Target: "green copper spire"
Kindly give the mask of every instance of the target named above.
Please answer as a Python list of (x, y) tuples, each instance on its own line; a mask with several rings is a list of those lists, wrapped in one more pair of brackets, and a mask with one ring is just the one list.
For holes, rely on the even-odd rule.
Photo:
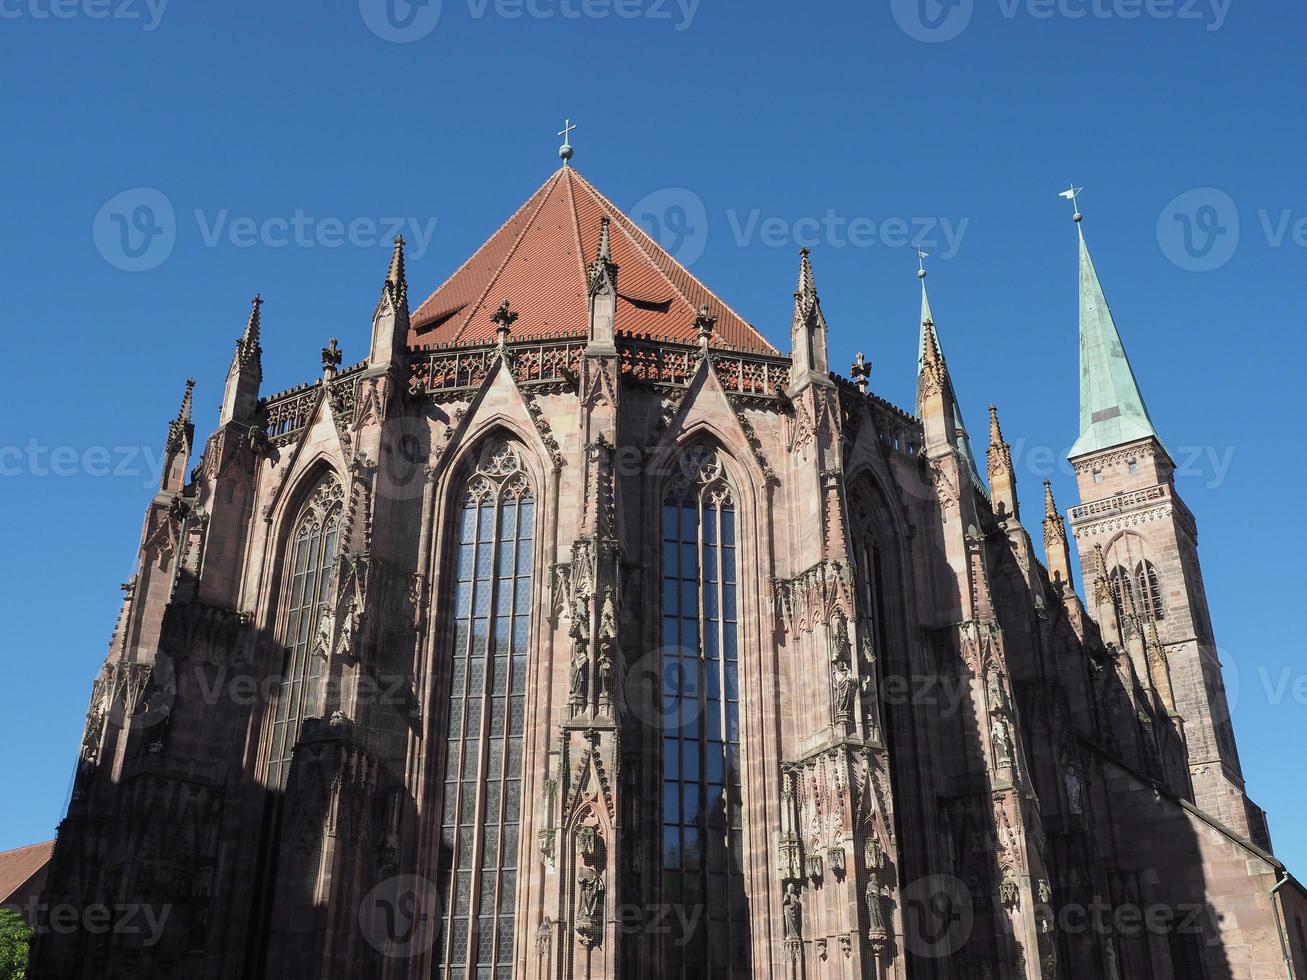
[(1068, 455), (1074, 458), (1156, 435), (1101, 285), (1087, 248), (1078, 211), (1076, 218), (1079, 236), (1080, 368), (1080, 436)]
[(948, 389), (948, 399), (952, 406), (954, 428), (956, 435), (956, 448), (964, 460), (976, 486), (984, 488), (976, 466), (974, 455), (955, 391), (953, 387), (929, 302), (925, 282), (926, 274), (924, 268), (918, 272), (921, 283), (921, 326), (918, 363), (918, 378), (917, 415), (922, 415), (921, 385), (920, 381), (925, 362), (928, 345), (932, 345), (944, 370), (945, 383)]

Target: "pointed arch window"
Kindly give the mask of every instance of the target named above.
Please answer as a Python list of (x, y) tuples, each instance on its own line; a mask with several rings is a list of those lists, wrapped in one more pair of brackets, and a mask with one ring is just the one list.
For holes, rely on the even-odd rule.
[(1132, 577), (1124, 566), (1116, 566), (1110, 574), (1109, 581), (1114, 606), (1119, 621), (1124, 622), (1126, 618), (1136, 614), (1136, 603)]
[(1151, 561), (1145, 559), (1138, 563), (1136, 570), (1137, 593), (1142, 607), (1154, 620), (1162, 620), (1164, 616), (1164, 607), (1157, 570)]
[(535, 497), (516, 446), (500, 441), (489, 445), (462, 491), (457, 514), (457, 541), (451, 569), (454, 578), (439, 883), (446, 919), (437, 952), (439, 975), (458, 980), (507, 980), (512, 974), (522, 795), (523, 744), (528, 651), (531, 623), (535, 514)]
[(663, 975), (671, 978), (748, 976), (748, 916), (744, 900), (740, 726), (740, 693), (736, 508), (716, 454), (710, 447), (696, 446), (681, 458), (681, 475), (664, 497), (662, 520), (663, 755), (662, 880), (664, 902), (704, 909), (704, 919), (691, 937), (669, 936), (664, 944)]
[(275, 706), (269, 767), (269, 786), (275, 789), (284, 788), (294, 748), (304, 721), (320, 712), (319, 689), (325, 660), (321, 637), (328, 604), (328, 594), (337, 548), (343, 496), (342, 486), (334, 476), (327, 476), (313, 490), (297, 516), (287, 543), (283, 576), (280, 640), (286, 651)]

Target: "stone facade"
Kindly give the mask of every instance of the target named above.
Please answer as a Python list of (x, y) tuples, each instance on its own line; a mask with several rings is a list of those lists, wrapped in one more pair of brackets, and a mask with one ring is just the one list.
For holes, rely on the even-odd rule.
[[(1193, 518), (1175, 492), (1167, 452), (1155, 438), (1076, 458), (1082, 504), (1070, 511), (1085, 596), (1074, 591), (1067, 525), (1046, 491), (1041, 555), (1021, 519), (1016, 474), (994, 410), (985, 484), (978, 475), (929, 307), (925, 306), (918, 406), (909, 414), (870, 393), (861, 360), (849, 382), (829, 370), (826, 324), (806, 252), (795, 297), (790, 353), (722, 341), (715, 297), (664, 337), (629, 333), (623, 322), (658, 306), (618, 283), (648, 290), (670, 260), (628, 228), (574, 205), (589, 263), (558, 256), (541, 285), (498, 306), (497, 270), (486, 264), (480, 330), (496, 339), (425, 345), (410, 318), (402, 243), (397, 243), (363, 361), (346, 368), (332, 340), (318, 381), (261, 399), (261, 301), (256, 300), (232, 361), (217, 431), (196, 445), (189, 395), (168, 430), (168, 470), (148, 510), (135, 572), (91, 703), (73, 796), (50, 867), (47, 905), (148, 908), (158, 930), (49, 930), (34, 950), (33, 977), (344, 977), (1209, 978), (1285, 977), (1287, 949), (1303, 969), (1303, 892), (1272, 855), (1263, 817), (1245, 797), (1201, 582)], [(519, 328), (560, 289), (583, 297), (584, 317), (547, 336)], [(567, 167), (548, 186), (600, 199)], [(536, 225), (523, 218), (514, 249), (529, 249)], [(690, 285), (663, 274), (681, 300)]]

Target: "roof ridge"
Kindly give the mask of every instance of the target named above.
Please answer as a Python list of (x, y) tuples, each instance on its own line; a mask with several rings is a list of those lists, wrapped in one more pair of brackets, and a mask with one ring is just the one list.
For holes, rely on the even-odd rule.
[[(452, 282), (486, 252), (501, 232), (532, 207), (537, 198), (547, 197), (547, 191), (558, 178), (562, 169), (556, 172), (504, 221), (500, 224), (480, 246), (417, 305), (416, 309), (421, 310), (448, 284)], [(502, 264), (491, 280), (491, 286), (502, 270)], [(460, 324), (458, 332), (460, 335), (466, 324)], [(514, 244), (514, 250), (521, 239), (520, 234)], [(478, 303), (485, 298), (483, 294)], [(540, 210), (537, 204), (535, 211)]]
[[(573, 234), (573, 240), (577, 250), (578, 270), (581, 282), (587, 282), (587, 265), (585, 244), (582, 238), (573, 182), (570, 177), (576, 172), (569, 166), (564, 168), (568, 176), (567, 185), (569, 200), (569, 210)], [(589, 332), (589, 326), (587, 322), (587, 336)]]
[[(658, 251), (666, 256), (676, 268), (698, 284), (711, 298), (752, 332), (763, 345), (764, 350), (780, 353), (755, 326), (743, 317), (706, 284), (687, 269), (673, 256), (659, 245), (636, 223), (579, 173), (573, 171), (582, 184), (602, 203), (612, 210), (615, 218), (633, 244), (652, 265), (677, 295), (693, 309), (695, 305), (681, 290), (662, 267), (655, 256)], [(656, 251), (651, 251), (648, 245), (652, 245)]]
[[(553, 189), (566, 168), (560, 168), (542, 187), (537, 193), (539, 201), (500, 263), (488, 280), (485, 288), (471, 307), (453, 339), (458, 340), (466, 329), (476, 312), (481, 307), (528, 232), (532, 228), (544, 205), (552, 195)], [(492, 241), (498, 235), (497, 231), (488, 241)], [(511, 222), (511, 217), (501, 229)], [(522, 208), (512, 216), (516, 217)]]

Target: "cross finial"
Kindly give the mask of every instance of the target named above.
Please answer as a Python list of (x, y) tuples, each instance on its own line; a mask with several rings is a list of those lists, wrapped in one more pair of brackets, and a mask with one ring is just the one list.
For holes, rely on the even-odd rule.
[(918, 278), (924, 280), (927, 275), (924, 265), (924, 260), (931, 254), (918, 247), (913, 245), (913, 249), (919, 260), (919, 265)]
[(863, 352), (858, 352), (850, 370), (851, 375), (855, 381), (861, 393), (866, 394), (868, 386), (868, 381), (871, 371), (871, 364), (867, 361)]
[(570, 136), (571, 132), (578, 128), (569, 118), (565, 120), (565, 129), (557, 134), (565, 140), (559, 150), (559, 154), (565, 168), (569, 166), (570, 161), (574, 155), (574, 151), (570, 143)]
[(1077, 187), (1072, 182), (1068, 190), (1061, 192), (1059, 196), (1072, 202), (1074, 210), (1073, 220), (1078, 224), (1083, 220), (1083, 215), (1080, 211), (1078, 204), (1078, 198), (1085, 188)]
[(511, 309), (510, 301), (505, 298), (491, 318), (497, 325), (497, 335), (498, 345), (501, 350), (505, 347), (512, 325), (520, 315)]

